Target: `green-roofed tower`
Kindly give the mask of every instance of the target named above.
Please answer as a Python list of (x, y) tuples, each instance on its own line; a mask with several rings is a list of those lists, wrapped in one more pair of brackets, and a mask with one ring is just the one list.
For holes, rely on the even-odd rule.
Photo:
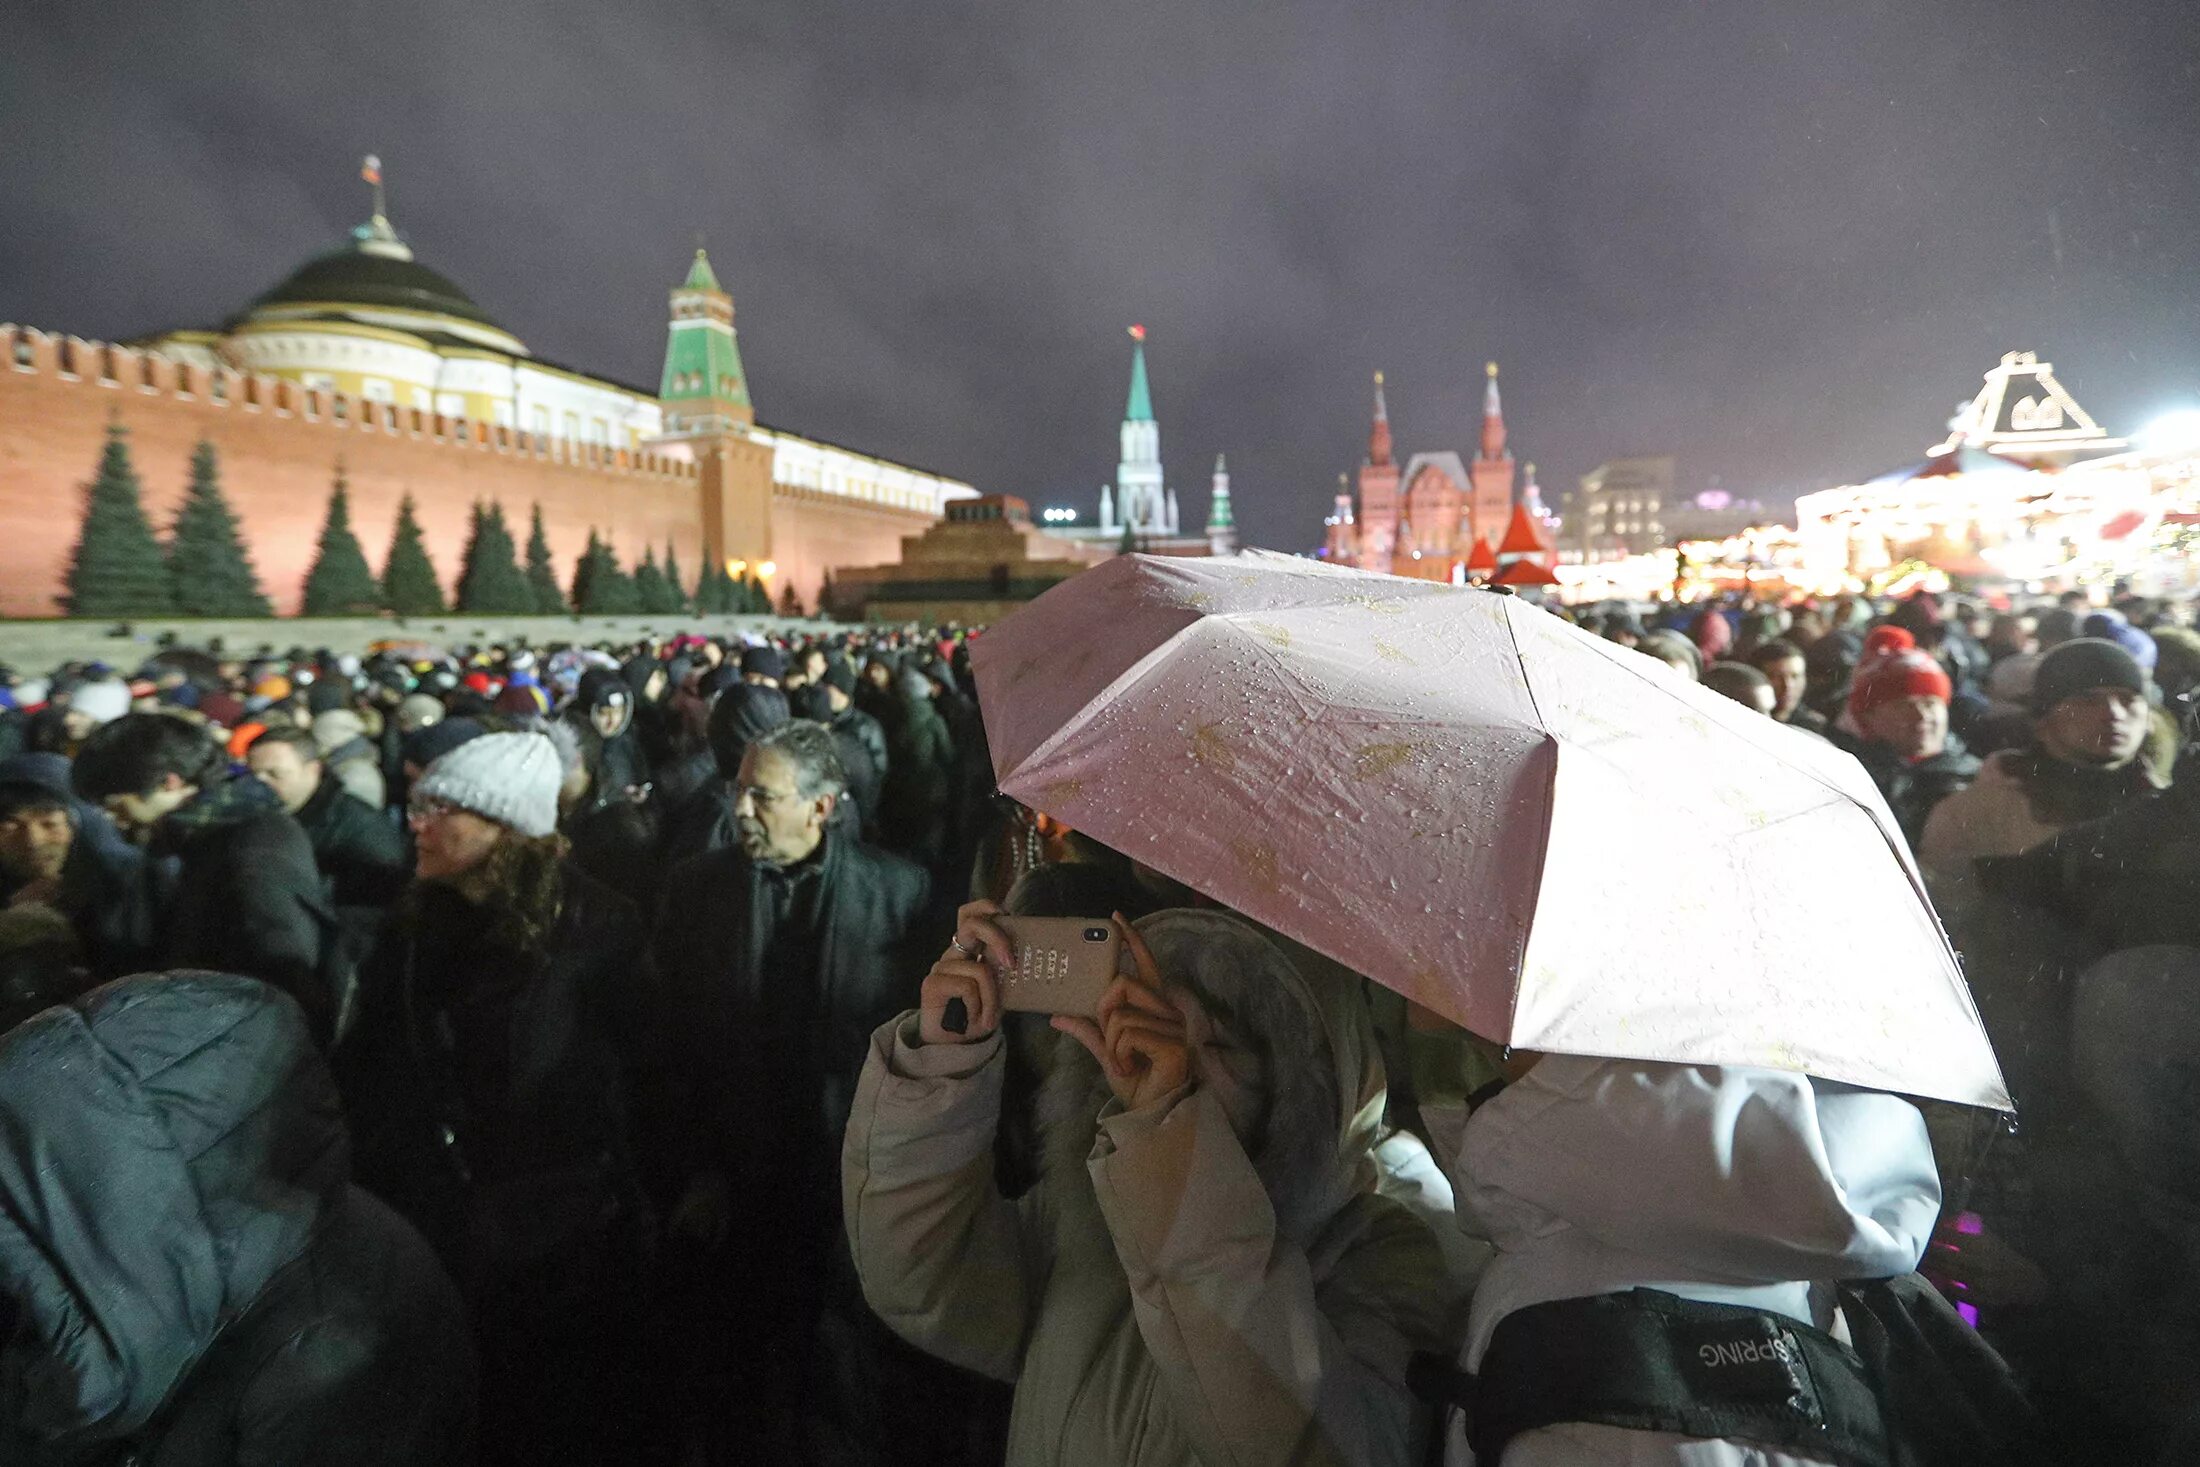
[(754, 412), (738, 350), (732, 297), (720, 286), (703, 249), (698, 248), (686, 279), (670, 293), (671, 315), (666, 356), (660, 392), (667, 434), (723, 431), (737, 424), (754, 424)]
[(1154, 416), (1143, 348), (1145, 329), (1135, 324), (1129, 330), (1134, 343), (1131, 380), (1126, 412), (1119, 434), (1121, 450), (1113, 503), (1114, 516), (1137, 535), (1168, 535), (1176, 532), (1168, 510), (1160, 452), (1158, 425)]
[(1155, 422), (1151, 399), (1147, 369), (1143, 351), (1144, 328), (1135, 326), (1131, 329), (1134, 342), (1132, 373), (1125, 417), (1130, 422)]

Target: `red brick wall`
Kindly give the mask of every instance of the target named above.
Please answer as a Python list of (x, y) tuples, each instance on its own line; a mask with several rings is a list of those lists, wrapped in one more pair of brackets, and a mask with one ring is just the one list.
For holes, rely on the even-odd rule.
[(806, 612), (817, 612), (819, 591), (825, 569), (900, 562), (903, 537), (920, 535), (938, 520), (930, 514), (854, 502), (821, 492), (779, 486), (774, 489), (771, 512), (773, 557), (779, 569), (772, 592), (775, 598), (791, 583)]
[[(592, 527), (609, 533), (629, 566), (647, 546), (674, 545), (690, 587), (703, 564), (703, 519), (697, 470), (684, 461), (557, 443), (538, 451), (524, 434), (394, 408), (396, 427), (386, 425), (382, 408), (268, 379), (185, 368), (156, 355), (0, 326), (0, 615), (54, 616), (82, 511), (82, 489), (96, 470), (107, 422), (119, 413), (155, 527), (165, 531), (186, 488), (190, 454), (202, 435), (218, 448), (224, 490), (239, 516), (262, 584), (280, 612), (296, 612), (340, 458), (350, 485), (354, 527), (373, 567), (381, 568), (401, 494), (413, 493), (432, 557), (448, 589), (455, 579), (475, 499), (501, 503), (523, 552), (532, 505), (540, 502), (561, 580), (567, 579)], [(780, 490), (771, 501), (773, 556), (806, 605), (813, 607), (825, 567), (898, 560), (901, 536), (922, 532), (931, 516)]]

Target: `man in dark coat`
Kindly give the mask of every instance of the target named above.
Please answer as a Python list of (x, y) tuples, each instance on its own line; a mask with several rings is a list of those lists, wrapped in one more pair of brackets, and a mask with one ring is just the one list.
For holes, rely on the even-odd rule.
[(332, 1033), (340, 998), (321, 978), (324, 945), (335, 941), (338, 926), (305, 832), (259, 779), (230, 773), (222, 752), (199, 728), (163, 713), (130, 714), (98, 730), (79, 753), (72, 774), (79, 795), (99, 802), (148, 853), (140, 878), (151, 917), (150, 950), (118, 971), (190, 967), (242, 974), (272, 983), (298, 1001), (324, 1042)]
[(840, 739), (844, 748), (851, 742), (863, 749), (872, 771), (872, 782), (867, 788), (860, 773), (851, 765), (848, 771), (867, 832), (875, 836), (883, 782), (889, 771), (888, 741), (881, 722), (854, 704), (859, 680), (854, 666), (844, 657), (835, 654), (827, 657), (819, 685), (828, 701), (828, 725)]
[(382, 908), (393, 900), (409, 877), (411, 864), (404, 837), (392, 821), (345, 790), (327, 771), (311, 732), (277, 727), (258, 736), (245, 756), (249, 770), (272, 790), (306, 834), (338, 908)]
[(926, 965), (919, 923), (929, 888), (921, 869), (832, 829), (833, 812), (847, 784), (830, 733), (814, 722), (795, 721), (750, 745), (735, 784), (740, 842), (676, 866), (667, 879), (654, 947), (682, 1043), (688, 1102), (695, 1114), (692, 1184), (672, 1219), (673, 1231), (717, 1248), (699, 1269), (696, 1334), (727, 1388), (749, 1392), (754, 1410), (720, 1411), (723, 1418), (789, 1432), (784, 1439), (754, 1443), (754, 1460), (813, 1461), (850, 1450), (861, 1459), (875, 1433), (874, 1336), (847, 1259), (839, 1212), (838, 1155), (871, 1029), (910, 1004)]
[(21, 754), (0, 762), (0, 900), (10, 904), (38, 901), (68, 917), (95, 958), (111, 950), (136, 948), (131, 929), (139, 914), (122, 911), (124, 895), (134, 887), (144, 854), (124, 840), (104, 811), (74, 794), (67, 756), (51, 752)]
[(424, 1241), (387, 1207), (350, 1184), (344, 1114), (296, 1006), (263, 984), (231, 975), (191, 972), (129, 978), (37, 1015), (0, 1041), (0, 1138), (0, 1304), (20, 1312), (0, 1359), (11, 1393), (0, 1413), (0, 1460), (19, 1467), (130, 1460), (179, 1467), (277, 1461), (299, 1467), (455, 1467), (468, 1461), (475, 1372), (459, 1296)]

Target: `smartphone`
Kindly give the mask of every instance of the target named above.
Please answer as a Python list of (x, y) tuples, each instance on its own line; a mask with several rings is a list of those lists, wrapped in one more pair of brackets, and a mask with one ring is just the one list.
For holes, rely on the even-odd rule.
[(1002, 915), (993, 920), (1010, 942), (1015, 961), (1009, 971), (998, 974), (1000, 1004), (1004, 1011), (1095, 1016), (1099, 1000), (1117, 976), (1123, 938), (1111, 920), (1086, 918), (1021, 918)]

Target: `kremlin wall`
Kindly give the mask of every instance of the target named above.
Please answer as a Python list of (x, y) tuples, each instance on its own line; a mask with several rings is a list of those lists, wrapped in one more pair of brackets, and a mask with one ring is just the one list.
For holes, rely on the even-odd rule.
[(349, 483), (354, 529), (372, 564), (381, 565), (402, 496), (410, 492), (445, 591), (452, 589), (475, 501), (500, 503), (521, 540), (537, 503), (562, 578), (595, 530), (609, 536), (624, 565), (671, 546), (690, 583), (710, 559), (762, 574), (772, 594), (814, 609), (830, 568), (895, 560), (904, 541), (940, 520), (949, 502), (975, 497), (970, 485), (756, 423), (735, 340), (732, 303), (699, 249), (686, 279), (673, 289), (664, 381), (656, 395), (539, 361), (450, 282), (418, 263), (384, 217), (377, 180), (376, 211), (347, 245), (308, 263), (218, 330), (181, 332), (122, 346), (0, 323), (0, 616), (53, 617), (108, 424), (124, 427), (151, 523), (164, 532), (184, 495), (193, 446), (210, 440), (262, 586), (281, 614), (296, 612), (339, 466)]

